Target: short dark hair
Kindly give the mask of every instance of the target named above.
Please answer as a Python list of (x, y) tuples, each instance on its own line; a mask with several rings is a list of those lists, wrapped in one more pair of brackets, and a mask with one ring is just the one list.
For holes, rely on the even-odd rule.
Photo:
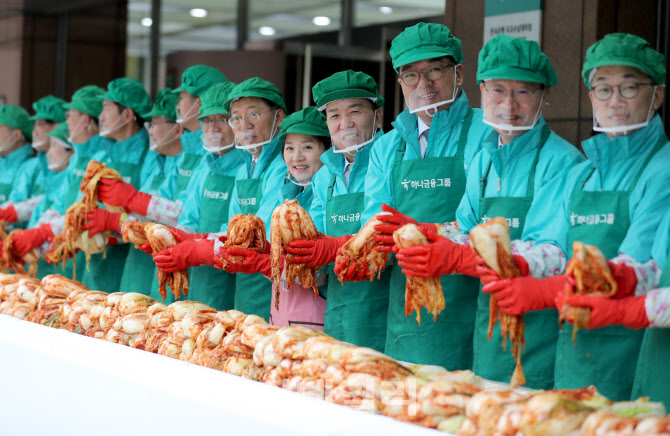
[(137, 122), (140, 127), (144, 125), (145, 121), (145, 119), (131, 108), (128, 107), (121, 104), (117, 102), (113, 102), (116, 106), (120, 115), (125, 109), (130, 109), (134, 116)]

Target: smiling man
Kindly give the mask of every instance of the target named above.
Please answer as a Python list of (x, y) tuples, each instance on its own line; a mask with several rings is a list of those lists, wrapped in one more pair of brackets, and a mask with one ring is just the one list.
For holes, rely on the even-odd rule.
[[(402, 112), (393, 123), (393, 129), (374, 143), (365, 184), (365, 208), (361, 218), (362, 225), (380, 211), (384, 203), (420, 221), (433, 223), (455, 220), (455, 211), (463, 195), (470, 163), (491, 129), (483, 123), (481, 111), (470, 107), (462, 87), (464, 70), (461, 43), (443, 24), (420, 23), (406, 29), (393, 40), (390, 53), (408, 109)], [(442, 284), (447, 300), (447, 308), (435, 321), (424, 312), (421, 327), (413, 317), (405, 317), (405, 277), (398, 268), (393, 268), (391, 272), (388, 317), (385, 352), (392, 357), (412, 362), (443, 365), (452, 370), (470, 368), (472, 357), (471, 343), (474, 318), (474, 295), (479, 282), (475, 279), (461, 276), (443, 277)], [(378, 226), (387, 251), (393, 247), (392, 233), (401, 223), (396, 220), (386, 226)], [(464, 294), (448, 292), (455, 289)], [(462, 310), (467, 304), (472, 310)]]
[[(583, 142), (582, 146), (588, 160), (574, 167), (568, 174), (559, 207), (548, 217), (548, 221), (536, 244), (553, 245), (559, 256), (547, 256), (541, 261), (558, 274), (563, 272), (566, 257), (572, 257), (572, 244), (576, 241), (597, 246), (610, 261), (609, 267), (618, 283), (617, 298), (643, 293), (655, 284), (655, 274), (644, 273), (640, 265), (650, 260), (657, 230), (670, 207), (669, 170), (670, 149), (662, 120), (656, 112), (663, 102), (666, 73), (663, 55), (642, 39), (631, 34), (609, 34), (588, 49), (582, 73), (593, 108), (593, 129), (601, 133)], [(613, 400), (627, 400), (630, 396), (643, 332), (613, 325), (579, 332), (576, 343), (572, 342), (572, 328), (566, 325), (559, 333), (556, 351), (555, 388), (559, 389), (595, 385), (599, 392)], [(567, 275), (562, 274), (544, 279), (528, 277), (496, 281), (484, 287), (483, 291), (494, 292), (498, 300), (516, 302), (501, 308), (504, 313), (519, 314), (555, 307), (554, 297), (571, 284)]]
[[(466, 235), (475, 226), (499, 215), (507, 219), (514, 248), (529, 258), (542, 257), (543, 248), (532, 245), (560, 205), (561, 194), (569, 170), (584, 159), (576, 148), (549, 130), (541, 113), (551, 89), (559, 81), (550, 61), (535, 42), (500, 34), (486, 43), (479, 55), (477, 78), (482, 95), (484, 121), (495, 129), (484, 141), (482, 149), (473, 160), (466, 186), (466, 191), (457, 210), (457, 219), (460, 231)], [(459, 273), (477, 277), (477, 258), (464, 235), (457, 235), (453, 241), (448, 238), (433, 236), (434, 243), (400, 250), (397, 259), (405, 274), (419, 276), (438, 276)], [(522, 359), (528, 386), (539, 389), (553, 388), (553, 366), (558, 330), (557, 313), (554, 309), (535, 312), (526, 318), (526, 348)], [(487, 379), (508, 382), (516, 366), (511, 354), (503, 351), (498, 323), (489, 341), (489, 294), (480, 293), (478, 299), (474, 341), (473, 370)], [(529, 269), (526, 261), (519, 269), (526, 274)], [(555, 246), (546, 248), (551, 253)]]

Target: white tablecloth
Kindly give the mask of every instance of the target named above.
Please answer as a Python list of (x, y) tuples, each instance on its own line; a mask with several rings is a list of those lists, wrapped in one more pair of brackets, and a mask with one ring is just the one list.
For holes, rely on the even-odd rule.
[(377, 415), (358, 411), (285, 390), (155, 354), (0, 315), (0, 435), (159, 435), (301, 435), (433, 435), (444, 434)]

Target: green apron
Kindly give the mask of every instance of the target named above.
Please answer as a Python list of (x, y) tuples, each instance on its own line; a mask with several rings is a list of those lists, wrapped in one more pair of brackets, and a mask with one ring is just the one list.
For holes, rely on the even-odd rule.
[[(120, 285), (120, 291), (125, 292), (135, 292), (150, 296), (152, 281), (156, 274), (156, 268), (151, 255), (147, 254), (133, 246), (129, 251), (126, 258)], [(155, 174), (152, 178), (148, 194), (155, 195), (166, 178), (161, 174)]]
[[(644, 331), (628, 329), (622, 326), (610, 326), (598, 329), (581, 329), (576, 336), (576, 344), (572, 340), (572, 325), (565, 324), (559, 334), (556, 356), (555, 385), (556, 389), (573, 388), (594, 385), (600, 393), (612, 400), (619, 401), (630, 399), (638, 355)], [(618, 248), (625, 237), (630, 224), (629, 209), (630, 196), (647, 165), (656, 153), (668, 140), (663, 134), (631, 184), (627, 191), (601, 191), (587, 192), (582, 189), (595, 170), (594, 166), (584, 179), (579, 190), (573, 195), (570, 206), (570, 215), (578, 217), (605, 217), (596, 224), (579, 224), (576, 219), (569, 229), (569, 251), (572, 256), (572, 241), (578, 241), (599, 247), (605, 257), (609, 259), (618, 256)], [(614, 217), (607, 221), (606, 217)]]
[(187, 187), (193, 173), (194, 169), (196, 169), (204, 158), (204, 154), (196, 154), (187, 153), (184, 156), (181, 166), (179, 167), (176, 182), (176, 186), (173, 198), (178, 198), (180, 193), (182, 193)]
[[(228, 310), (234, 307), (236, 275), (217, 269), (210, 265), (203, 265), (196, 267), (190, 268), (190, 289), (188, 299), (204, 303), (218, 310)], [(234, 177), (210, 173), (204, 182), (200, 205), (200, 218), (197, 232), (203, 233), (210, 232), (218, 232), (224, 222), (228, 222), (228, 215), (230, 200), (235, 183)], [(264, 278), (266, 290), (269, 286), (268, 280)], [(246, 274), (237, 274), (241, 276)]]
[[(105, 254), (101, 253), (93, 254), (89, 264), (82, 277), (81, 282), (90, 289), (111, 293), (119, 291), (126, 259), (130, 248), (130, 244), (125, 243), (121, 240), (119, 245), (111, 246), (107, 246)], [(106, 162), (107, 166), (118, 171), (124, 179), (130, 179), (130, 183), (137, 188), (140, 182), (140, 177), (142, 164), (148, 148), (144, 150), (142, 157), (137, 164), (121, 162)]]
[[(553, 385), (553, 372), (558, 331), (558, 312), (554, 309), (527, 312), (523, 317), (525, 325), (525, 345), (521, 358), (528, 387), (536, 389), (551, 389)], [(502, 347), (502, 339), (500, 331), (500, 321), (495, 324), (490, 342), (488, 338), (488, 330), (490, 315), (489, 304), (491, 295), (481, 292), (481, 282), (478, 296), (474, 342), (473, 371), (484, 378), (490, 380), (509, 383), (510, 378), (514, 371), (516, 363), (511, 352), (511, 342), (507, 343), (505, 351)], [(538, 159), (542, 148), (550, 135), (550, 130), (545, 127), (542, 132), (539, 145), (529, 172), (526, 195), (522, 197), (491, 197), (485, 198), (484, 194), (491, 165), (490, 161), (481, 181), (479, 205), (480, 221), (485, 222), (490, 218), (500, 216), (506, 218), (510, 224), (510, 240), (521, 240), (526, 218), (534, 197), (534, 181)]]
[[(236, 284), (235, 288), (241, 290), (241, 292), (236, 292), (234, 300), (234, 308), (246, 314), (255, 314), (269, 321), (272, 292), (271, 282), (266, 277), (259, 273), (253, 274), (236, 274)], [(260, 202), (262, 198), (262, 185), (263, 181), (260, 177), (259, 179), (242, 179), (236, 181), (236, 187), (241, 214), (255, 214), (258, 210)]]
[[(359, 346), (371, 348), (383, 352), (386, 338), (386, 321), (388, 309), (388, 289), (390, 278), (390, 266), (381, 274), (381, 278), (373, 281), (350, 282), (340, 283), (331, 263), (329, 268), (324, 327), (324, 332), (336, 339)], [(332, 196), (337, 176), (332, 174), (329, 184), (326, 205), (326, 234), (335, 237), (356, 233), (361, 229), (360, 216), (364, 208), (364, 192), (354, 193)]]
[[(440, 365), (449, 370), (471, 369), (472, 359), (472, 339), (479, 279), (457, 274), (440, 277), (445, 299), (445, 308), (435, 321), (425, 308), (421, 308), (421, 326), (417, 324), (415, 312), (405, 317), (405, 296), (406, 278), (399, 267), (391, 270), (385, 353), (394, 358), (412, 363)], [(464, 158), (467, 137), (473, 114), (470, 107), (463, 124), (455, 156), (403, 160), (406, 144), (403, 139), (397, 147), (393, 166), (394, 200), (396, 209), (420, 222), (442, 222), (455, 220), (455, 212), (465, 191), (466, 181)]]
[[(670, 328), (649, 328), (645, 330), (641, 347), (634, 380), (631, 399), (633, 400), (643, 396), (648, 396), (651, 401), (662, 401), (667, 409), (670, 409), (670, 373), (667, 368), (670, 361)], [(658, 288), (670, 287), (670, 262), (666, 261), (666, 266), (661, 277)], [(670, 251), (667, 259), (670, 260)]]

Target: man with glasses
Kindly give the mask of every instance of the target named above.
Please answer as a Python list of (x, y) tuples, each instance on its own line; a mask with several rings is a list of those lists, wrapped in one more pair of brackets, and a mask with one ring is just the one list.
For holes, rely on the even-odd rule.
[[(393, 123), (394, 128), (374, 143), (365, 183), (365, 209), (360, 220), (363, 224), (380, 211), (384, 203), (423, 222), (455, 221), (455, 211), (464, 192), (467, 173), (484, 137), (490, 132), (490, 128), (482, 123), (481, 111), (470, 107), (462, 89), (463, 73), (461, 42), (444, 25), (420, 23), (406, 29), (393, 40), (390, 53), (408, 109), (402, 112)], [(434, 323), (432, 316), (423, 315), (420, 327), (413, 316), (405, 317), (405, 277), (398, 268), (392, 268), (391, 276), (385, 353), (397, 359), (419, 363), (443, 365), (449, 370), (470, 369), (472, 359), (472, 334), (478, 280), (469, 277), (457, 276), (443, 277), (442, 284), (447, 300), (447, 307)], [(393, 246), (392, 232), (410, 218), (396, 213), (384, 219), (388, 224), (376, 226), (382, 234), (374, 236), (383, 244), (382, 249), (391, 251)]]
[[(160, 188), (177, 177), (177, 161), (182, 152), (182, 145), (180, 139), (182, 128), (176, 121), (175, 107), (177, 98), (168, 87), (159, 92), (150, 111), (144, 114), (143, 118), (150, 120), (145, 125), (149, 132), (150, 144), (142, 171), (144, 176), (139, 190), (129, 183), (108, 179), (102, 179), (98, 191), (99, 199), (106, 204), (123, 207), (137, 217), (148, 218), (153, 221), (167, 223), (176, 222), (171, 217), (177, 213), (172, 202), (157, 195)], [(120, 286), (122, 291), (148, 294), (156, 270), (151, 257), (137, 250), (130, 250), (126, 259)], [(104, 231), (119, 231), (122, 213), (111, 213), (103, 209), (97, 209), (88, 214), (88, 222), (85, 227), (89, 230), (89, 236)]]
[[(280, 153), (281, 145), (277, 135), (286, 110), (284, 98), (275, 85), (262, 79), (255, 77), (233, 86), (223, 106), (223, 110), (230, 113), (229, 124), (235, 134), (235, 148), (246, 151), (242, 156), (244, 161), (237, 171), (235, 178), (235, 186), (230, 197), (229, 217), (239, 214), (257, 214), (263, 201), (275, 201), (275, 194), (280, 189), (286, 174), (287, 168)], [(164, 270), (178, 270), (193, 266), (214, 264), (214, 256), (218, 256), (219, 241), (212, 239), (192, 239), (181, 243), (154, 256), (157, 266)], [(234, 308), (248, 314), (255, 314), (269, 320), (271, 293), (267, 285), (267, 279), (260, 273), (254, 274), (239, 274), (235, 277), (236, 287)], [(266, 224), (266, 232), (270, 234), (271, 215), (259, 216)], [(221, 232), (227, 232), (228, 222), (224, 222), (221, 227)]]
[[(187, 190), (180, 197), (183, 201), (183, 211), (179, 214), (178, 229), (170, 228), (180, 244), (156, 254), (154, 260), (158, 268), (166, 272), (177, 271), (190, 265), (190, 286), (188, 299), (204, 303), (219, 310), (233, 309), (235, 292), (235, 275), (213, 268), (215, 255), (213, 247), (214, 242), (212, 233), (218, 232), (222, 225), (228, 222), (228, 215), (237, 172), (244, 164), (244, 151), (234, 148), (234, 133), (228, 122), (229, 116), (224, 104), (234, 84), (230, 82), (222, 82), (214, 85), (202, 94), (199, 121), (202, 127), (203, 137), (203, 147), (209, 152), (205, 159), (206, 164), (196, 169)], [(151, 296), (159, 298), (157, 283), (152, 283)], [(175, 301), (170, 293), (165, 303)]]
[[(640, 265), (649, 261), (656, 231), (670, 205), (670, 188), (666, 182), (670, 177), (670, 149), (661, 118), (655, 113), (663, 102), (666, 73), (663, 56), (642, 39), (631, 34), (609, 34), (588, 49), (582, 73), (593, 108), (593, 129), (601, 133), (582, 143), (588, 161), (574, 167), (568, 175), (560, 205), (554, 214), (547, 216), (547, 224), (537, 238), (537, 244), (554, 244), (561, 257), (553, 256), (542, 261), (559, 275), (565, 266), (565, 255), (572, 257), (572, 243), (578, 241), (597, 246), (609, 260), (609, 267), (618, 284), (615, 298), (639, 295), (657, 286), (657, 274), (648, 272)], [(594, 384), (599, 392), (613, 400), (626, 400), (630, 398), (636, 364), (643, 332), (619, 326), (608, 326), (591, 330), (581, 329), (572, 343), (572, 326), (564, 326), (559, 334), (554, 378), (556, 388), (574, 388)], [(541, 279), (527, 277), (509, 280), (497, 280), (484, 287), (484, 291), (495, 292), (497, 299), (515, 302), (500, 309), (504, 312), (517, 314), (554, 307), (556, 294), (574, 288), (574, 277), (562, 275)]]
[[(543, 259), (546, 252), (555, 255), (554, 245), (545, 247), (533, 245), (558, 208), (567, 175), (570, 169), (584, 160), (578, 149), (550, 131), (542, 115), (543, 108), (548, 102), (550, 90), (559, 81), (550, 61), (535, 42), (503, 35), (490, 39), (479, 54), (477, 78), (482, 96), (484, 121), (495, 129), (485, 140), (481, 150), (472, 161), (465, 193), (456, 212), (460, 233), (451, 239), (427, 231), (431, 244), (399, 250), (397, 259), (405, 274), (420, 277), (435, 277), (457, 273), (478, 277), (476, 256), (472, 250), (466, 236), (473, 227), (499, 215), (507, 219), (514, 250), (530, 259)], [(522, 356), (523, 368), (528, 386), (538, 389), (552, 389), (554, 356), (558, 332), (558, 313), (551, 309), (531, 314), (524, 318), (526, 347)], [(489, 342), (489, 294), (478, 293), (474, 341), (473, 370), (486, 379), (507, 382), (516, 368), (512, 353), (503, 351), (499, 322), (495, 326)], [(529, 262), (517, 256), (518, 269), (525, 275), (529, 274)], [(541, 271), (539, 265), (533, 265), (532, 273), (540, 276), (555, 273)]]

